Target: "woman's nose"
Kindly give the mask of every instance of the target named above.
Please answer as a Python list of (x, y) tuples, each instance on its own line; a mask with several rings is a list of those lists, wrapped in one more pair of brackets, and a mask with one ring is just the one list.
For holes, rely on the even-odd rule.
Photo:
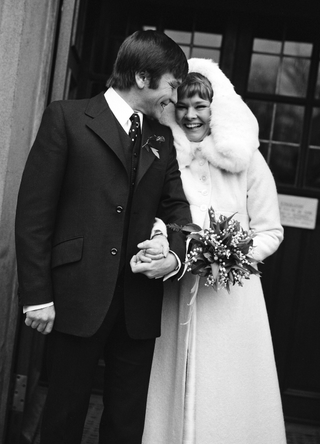
[(193, 107), (189, 107), (186, 112), (186, 113), (185, 117), (189, 119), (195, 118), (196, 117)]

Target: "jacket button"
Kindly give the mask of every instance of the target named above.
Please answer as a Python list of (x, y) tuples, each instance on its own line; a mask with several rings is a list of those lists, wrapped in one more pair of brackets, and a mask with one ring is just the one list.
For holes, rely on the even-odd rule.
[(110, 251), (113, 256), (117, 255), (118, 251), (116, 248), (112, 248)]
[(116, 207), (116, 211), (117, 213), (121, 213), (122, 212), (124, 208), (123, 207), (119, 205), (119, 206)]

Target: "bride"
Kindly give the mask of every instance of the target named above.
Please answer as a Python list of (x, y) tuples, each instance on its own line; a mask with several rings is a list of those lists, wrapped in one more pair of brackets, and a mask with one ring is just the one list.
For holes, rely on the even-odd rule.
[[(286, 442), (281, 402), (269, 325), (260, 278), (253, 275), (241, 286), (232, 286), (229, 294), (224, 288), (217, 291), (204, 285), (205, 279), (201, 277), (194, 303), (189, 305), (197, 277), (187, 272), (179, 282), (166, 282), (162, 319), (162, 336), (157, 341), (150, 383), (143, 444), (282, 444)], [(164, 123), (172, 128), (185, 193), (190, 205), (193, 222), (203, 227), (208, 227), (208, 209), (212, 206), (216, 213), (228, 216), (234, 214), (245, 230), (255, 230), (253, 257), (260, 262), (276, 251), (283, 238), (283, 230), (280, 222), (276, 187), (272, 174), (259, 150), (257, 121), (247, 106), (235, 92), (231, 83), (212, 60), (190, 59), (188, 78), (178, 90), (178, 100), (175, 109), (165, 110)]]

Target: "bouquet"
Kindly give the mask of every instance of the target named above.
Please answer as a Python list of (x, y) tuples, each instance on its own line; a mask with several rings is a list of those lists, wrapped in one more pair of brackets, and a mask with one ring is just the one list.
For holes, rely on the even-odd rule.
[(185, 270), (195, 275), (206, 278), (205, 285), (213, 287), (216, 291), (221, 288), (226, 288), (230, 293), (230, 286), (236, 284), (243, 286), (242, 279), (249, 279), (251, 274), (260, 276), (260, 272), (251, 264), (258, 263), (250, 255), (253, 249), (253, 241), (254, 233), (245, 231), (237, 220), (233, 219), (234, 214), (229, 217), (222, 215), (217, 219), (213, 208), (209, 208), (210, 227), (207, 229), (203, 229), (197, 225), (192, 223), (181, 227), (176, 224), (169, 224), (168, 227), (175, 231), (180, 231), (187, 235), (188, 243), (188, 248), (187, 257), (185, 263)]

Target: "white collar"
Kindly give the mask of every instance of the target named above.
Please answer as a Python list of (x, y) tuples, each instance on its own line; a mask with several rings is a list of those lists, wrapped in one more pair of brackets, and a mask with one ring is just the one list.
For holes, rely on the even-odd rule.
[(138, 114), (140, 119), (141, 125), (141, 129), (143, 122), (143, 113), (133, 110), (127, 102), (111, 87), (105, 92), (104, 96), (112, 112), (120, 124), (128, 135), (131, 124), (130, 117), (134, 112)]

